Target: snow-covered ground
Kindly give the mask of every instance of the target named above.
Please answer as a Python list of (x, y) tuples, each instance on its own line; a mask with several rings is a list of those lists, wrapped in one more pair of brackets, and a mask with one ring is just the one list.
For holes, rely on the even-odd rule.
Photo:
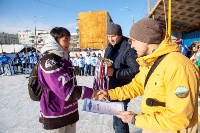
[[(39, 116), (39, 102), (33, 102), (29, 97), (27, 87), (28, 79), (25, 78), (25, 75), (17, 75), (13, 76), (0, 76), (0, 133), (47, 133), (42, 127), (38, 120)], [(79, 108), (80, 118), (77, 124), (77, 133), (114, 133), (112, 126), (112, 116), (108, 115), (98, 114), (86, 112), (81, 111), (82, 107), (83, 100), (79, 100)], [(78, 76), (77, 79), (79, 85), (83, 85), (91, 87), (93, 82), (93, 77), (89, 77), (83, 76), (82, 77)], [(137, 98), (129, 103), (129, 110), (133, 110), (136, 112), (140, 112), (140, 102), (141, 98)], [(141, 129), (137, 128), (133, 125), (130, 125), (130, 133), (141, 133)]]

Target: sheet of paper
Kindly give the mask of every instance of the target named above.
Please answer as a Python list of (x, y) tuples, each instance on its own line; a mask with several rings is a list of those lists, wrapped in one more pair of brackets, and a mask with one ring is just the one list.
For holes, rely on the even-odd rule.
[(114, 115), (118, 115), (116, 114), (120, 111), (124, 111), (124, 106), (122, 102), (109, 102), (101, 101), (90, 99), (84, 99), (83, 110), (84, 111), (103, 114)]

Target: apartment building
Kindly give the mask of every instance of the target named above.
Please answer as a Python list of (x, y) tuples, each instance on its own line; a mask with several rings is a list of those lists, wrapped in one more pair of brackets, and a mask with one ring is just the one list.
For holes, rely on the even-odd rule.
[(31, 30), (27, 30), (25, 31), (20, 31), (18, 32), (19, 44), (26, 44), (32, 46), (34, 45), (34, 37), (35, 37), (33, 32)]
[(49, 33), (49, 31), (43, 30), (37, 30), (36, 33), (30, 30), (25, 30), (27, 31), (22, 31), (18, 32), (19, 42), (21, 44), (26, 44), (31, 46), (36, 47), (40, 49), (44, 44), (44, 40)]
[(50, 32), (51, 31), (43, 30), (37, 30), (36, 33), (36, 38), (37, 42), (36, 40), (37, 44), (37, 48), (40, 49), (41, 49), (41, 47), (45, 44), (44, 41), (47, 36)]
[(72, 50), (80, 48), (79, 47), (79, 38), (78, 33), (71, 33), (70, 45), (69, 49)]
[(0, 44), (15, 44), (19, 43), (18, 39), (18, 35), (16, 34), (10, 34), (2, 32), (1, 34), (0, 32)]

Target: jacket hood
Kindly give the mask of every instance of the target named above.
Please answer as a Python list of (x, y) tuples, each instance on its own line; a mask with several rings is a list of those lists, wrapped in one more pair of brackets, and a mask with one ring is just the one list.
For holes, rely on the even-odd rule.
[(167, 39), (164, 40), (160, 43), (158, 48), (151, 54), (143, 57), (138, 58), (137, 61), (138, 62), (140, 66), (147, 66), (151, 65), (156, 61), (158, 57), (163, 55), (166, 54), (173, 52), (180, 52), (179, 44), (178, 46), (176, 43), (172, 42)]
[(53, 53), (61, 57), (65, 57), (63, 58), (68, 59), (68, 51), (65, 51), (60, 45), (53, 37), (53, 36), (49, 34), (46, 38), (44, 42), (45, 44), (41, 49), (41, 53), (44, 54), (48, 52), (49, 53)]

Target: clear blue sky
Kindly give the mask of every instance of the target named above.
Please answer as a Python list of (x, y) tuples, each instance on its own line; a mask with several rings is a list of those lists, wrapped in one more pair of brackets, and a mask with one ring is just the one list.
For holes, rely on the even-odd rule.
[(108, 11), (110, 15), (114, 22), (121, 25), (123, 32), (125, 36), (129, 35), (129, 31), (132, 25), (132, 14), (125, 8), (127, 7), (134, 15), (135, 22), (144, 17), (147, 13), (147, 0), (0, 0), (0, 32), (4, 32), (16, 34), (19, 31), (23, 31), (27, 29), (33, 30), (36, 22), (37, 30), (46, 30), (51, 29), (56, 26), (62, 26), (66, 28), (71, 32), (76, 32), (75, 27), (77, 25), (77, 21), (78, 13), (81, 12), (93, 11), (100, 10), (104, 10)]

